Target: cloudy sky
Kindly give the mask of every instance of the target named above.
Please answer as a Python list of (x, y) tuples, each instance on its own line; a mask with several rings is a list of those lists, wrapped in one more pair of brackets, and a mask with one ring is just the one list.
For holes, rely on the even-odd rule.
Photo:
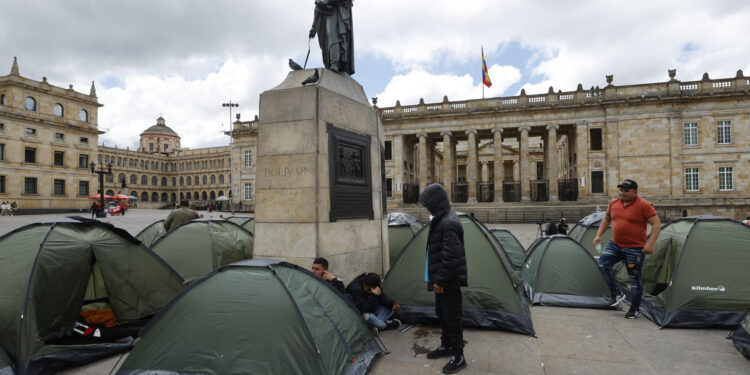
[[(378, 97), (378, 106), (415, 104), (423, 97), (427, 103), (440, 101), (445, 94), (452, 100), (482, 98), (480, 48), (484, 49), (493, 86), (485, 90), (486, 97), (517, 95), (523, 87), (528, 94), (547, 92), (548, 88), (574, 90), (579, 82), (586, 88), (606, 85), (605, 75), (614, 74), (614, 85), (667, 81), (667, 69), (677, 68), (677, 80), (699, 80), (705, 71), (713, 78), (734, 77), (738, 68), (750, 75), (750, 50), (746, 41), (750, 31), (750, 2), (721, 0), (535, 1), (354, 0), (354, 15), (356, 80), (362, 84), (368, 97)], [(182, 136), (182, 145), (193, 148), (227, 144), (229, 113), (221, 104), (230, 101), (239, 103), (243, 121), (257, 115), (259, 94), (281, 82), (288, 72), (287, 58), (304, 62), (314, 5), (314, 0), (160, 0), (156, 1), (74, 0), (0, 0), (0, 75), (9, 72), (13, 57), (18, 55), (21, 75), (40, 81), (45, 75), (51, 84), (88, 93), (91, 81), (95, 81), (100, 104), (99, 127), (107, 132), (99, 140), (105, 144), (136, 148), (139, 133), (161, 116)], [(321, 67), (320, 51), (314, 39), (308, 67)]]

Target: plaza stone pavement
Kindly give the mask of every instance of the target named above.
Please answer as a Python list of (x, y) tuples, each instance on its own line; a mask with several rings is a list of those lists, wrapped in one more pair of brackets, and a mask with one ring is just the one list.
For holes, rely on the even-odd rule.
[[(623, 319), (624, 312), (611, 310), (581, 309), (533, 306), (531, 312), (537, 338), (501, 331), (466, 329), (464, 334), (465, 352), (469, 367), (459, 374), (628, 374), (750, 374), (750, 361), (744, 358), (725, 337), (730, 331), (723, 329), (661, 329), (643, 317), (633, 320)], [(428, 360), (424, 354), (439, 345), (440, 328), (418, 325), (404, 332), (396, 330), (380, 332), (380, 337), (391, 353), (376, 360), (369, 374), (437, 374), (448, 359)], [(135, 235), (153, 221), (165, 218), (169, 211), (132, 209), (123, 217), (115, 216), (105, 219)], [(61, 374), (112, 374), (128, 354), (112, 357), (89, 365), (67, 370)], [(62, 215), (0, 217), (0, 234), (27, 224), (55, 218)], [(536, 238), (537, 225), (517, 224), (490, 225), (489, 227), (504, 227), (512, 231), (525, 247)], [(228, 214), (202, 212), (207, 217)]]

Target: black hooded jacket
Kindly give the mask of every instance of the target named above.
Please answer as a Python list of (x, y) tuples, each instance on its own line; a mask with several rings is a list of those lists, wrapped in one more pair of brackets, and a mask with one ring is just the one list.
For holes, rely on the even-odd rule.
[(444, 288), (454, 288), (468, 286), (463, 231), (462, 226), (456, 214), (451, 208), (445, 189), (439, 184), (431, 184), (420, 194), (419, 203), (426, 207), (433, 216), (428, 235), (427, 250), (429, 254), (428, 263), (428, 290), (432, 290), (435, 283)]
[(384, 292), (380, 295), (370, 294), (365, 291), (362, 285), (366, 272), (358, 276), (347, 286), (346, 291), (352, 298), (353, 301), (358, 310), (362, 313), (374, 313), (377, 309), (377, 307), (381, 305), (389, 309), (393, 308), (394, 301), (387, 297)]

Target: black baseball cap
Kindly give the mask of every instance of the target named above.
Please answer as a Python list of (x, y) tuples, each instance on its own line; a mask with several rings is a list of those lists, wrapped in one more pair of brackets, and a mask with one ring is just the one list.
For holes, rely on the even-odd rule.
[(638, 189), (638, 184), (634, 181), (630, 179), (626, 179), (621, 182), (621, 183), (617, 185), (618, 188), (629, 189)]

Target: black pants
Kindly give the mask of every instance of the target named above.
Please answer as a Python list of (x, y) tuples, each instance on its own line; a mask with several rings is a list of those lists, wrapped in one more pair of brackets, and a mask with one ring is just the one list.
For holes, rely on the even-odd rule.
[(435, 305), (437, 315), (442, 329), (441, 340), (441, 345), (451, 350), (451, 354), (456, 356), (463, 355), (463, 346), (464, 348), (462, 321), (462, 294), (460, 288), (453, 288), (449, 289), (445, 288), (443, 294), (436, 294)]

